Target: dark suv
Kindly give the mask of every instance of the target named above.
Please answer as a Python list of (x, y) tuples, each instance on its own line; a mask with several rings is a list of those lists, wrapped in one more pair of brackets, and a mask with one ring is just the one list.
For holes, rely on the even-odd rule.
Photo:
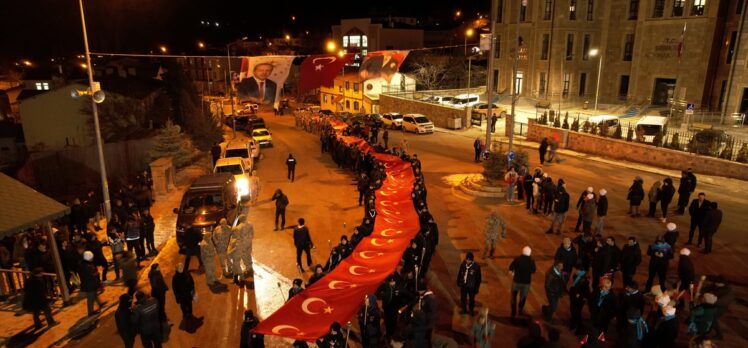
[(205, 231), (213, 229), (219, 223), (222, 218), (226, 218), (230, 226), (234, 224), (239, 212), (237, 196), (233, 175), (229, 173), (218, 173), (203, 176), (197, 179), (184, 194), (179, 208), (174, 208), (174, 213), (178, 215), (176, 225), (176, 236), (179, 247), (180, 253), (185, 253), (188, 248), (194, 248), (202, 240), (202, 236)]

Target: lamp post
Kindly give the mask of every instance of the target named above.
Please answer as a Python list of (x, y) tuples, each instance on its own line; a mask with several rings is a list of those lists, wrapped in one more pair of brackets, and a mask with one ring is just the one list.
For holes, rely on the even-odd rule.
[[(228, 78), (227, 85), (227, 89), (229, 93), (229, 99), (231, 107), (232, 126), (233, 136), (236, 137), (236, 129), (235, 110), (233, 96), (233, 90), (231, 82), (233, 82), (233, 78), (231, 66), (231, 55), (230, 48), (233, 43), (228, 43), (226, 47), (227, 47)], [(249, 38), (243, 37), (240, 41), (245, 41)]]
[(589, 53), (590, 56), (594, 57), (599, 55), (598, 71), (597, 78), (595, 97), (594, 111), (596, 112), (598, 109), (598, 103), (599, 93), (600, 83), (601, 73), (602, 61), (603, 57), (602, 54), (599, 54), (599, 50), (595, 48), (590, 50)]
[(471, 36), (475, 33), (474, 32), (473, 28), (469, 28), (465, 31), (464, 36), (464, 53), (467, 57), (467, 41), (468, 37), (473, 37)]
[(79, 0), (79, 4), (83, 33), (86, 62), (86, 68), (88, 76), (89, 88), (88, 94), (91, 99), (96, 141), (99, 160), (100, 174), (102, 185), (102, 191), (106, 218), (108, 222), (111, 218), (111, 207), (108, 184), (105, 161), (97, 107), (97, 99), (103, 102), (103, 95), (101, 91), (98, 91), (94, 81), (88, 41), (83, 4), (83, 0)]

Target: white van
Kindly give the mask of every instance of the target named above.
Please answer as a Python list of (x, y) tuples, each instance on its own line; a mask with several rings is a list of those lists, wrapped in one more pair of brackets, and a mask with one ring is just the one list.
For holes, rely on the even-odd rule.
[(644, 138), (644, 142), (648, 143), (652, 143), (656, 135), (662, 131), (663, 131), (667, 124), (668, 118), (661, 116), (643, 116), (636, 124), (635, 131), (637, 135), (641, 134)]
[(612, 135), (615, 131), (620, 122), (620, 117), (613, 115), (597, 115), (588, 118), (588, 122), (593, 125), (600, 127), (604, 124), (607, 126), (607, 135)]
[(242, 161), (245, 168), (250, 172), (254, 169), (254, 159), (259, 157), (259, 147), (254, 140), (247, 141), (245, 140), (232, 140), (227, 144), (221, 158), (240, 158)]
[(479, 95), (475, 94), (461, 94), (454, 97), (449, 105), (458, 108), (470, 107), (480, 103), (479, 99)]

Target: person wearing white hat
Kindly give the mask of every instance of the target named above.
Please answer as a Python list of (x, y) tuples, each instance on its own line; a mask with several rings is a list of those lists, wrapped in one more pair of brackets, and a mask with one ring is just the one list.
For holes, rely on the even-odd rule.
[[(81, 293), (86, 293), (88, 316), (91, 316), (99, 313), (104, 304), (99, 298), (97, 294), (100, 285), (99, 280), (100, 280), (98, 270), (92, 261), (94, 256), (92, 252), (87, 250), (83, 254), (83, 261), (80, 263), (78, 271), (81, 283), (80, 288)], [(99, 309), (94, 312), (94, 301), (98, 305)]]
[(539, 177), (535, 177), (533, 182), (532, 185), (533, 203), (532, 210), (533, 215), (538, 213), (542, 203), (541, 200), (541, 195), (542, 191), (541, 180)]
[(608, 211), (608, 200), (606, 196), (607, 192), (604, 188), (599, 191), (599, 196), (597, 202), (597, 216), (598, 218), (596, 228), (596, 234), (603, 234), (604, 221)]
[(663, 237), (666, 243), (668, 243), (673, 251), (675, 253), (676, 243), (679, 237), (679, 233), (677, 229), (677, 225), (671, 222), (665, 225), (667, 230), (664, 234)]
[[(532, 274), (536, 272), (536, 266), (534, 261), (531, 257), (532, 250), (529, 246), (525, 246), (522, 250), (522, 254), (513, 260), (509, 267), (509, 270), (513, 277), (513, 281), (511, 295), (511, 316), (515, 318), (518, 309), (520, 315), (524, 316), (524, 308), (528, 292), (529, 292), (531, 282)], [(518, 304), (517, 297), (519, 294), (519, 302)]]
[(676, 347), (675, 342), (678, 336), (679, 330), (679, 322), (676, 317), (676, 308), (668, 305), (661, 308), (663, 316), (653, 325), (652, 337), (654, 342), (652, 342), (652, 347)]
[(595, 200), (595, 195), (589, 192), (585, 198), (585, 202), (583, 206), (582, 212), (583, 232), (586, 234), (590, 234), (592, 230), (591, 226), (597, 211), (597, 206)]

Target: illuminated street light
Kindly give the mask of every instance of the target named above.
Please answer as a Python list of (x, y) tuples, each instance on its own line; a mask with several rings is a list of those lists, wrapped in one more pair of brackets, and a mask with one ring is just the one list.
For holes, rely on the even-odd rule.
[(345, 56), (345, 51), (343, 50), (339, 50), (338, 52), (338, 56), (341, 57), (341, 58)]
[(198, 42), (198, 47), (202, 49), (203, 48), (205, 48), (205, 44), (202, 42)]
[(294, 21), (296, 20), (296, 16), (292, 16), (291, 18), (293, 22)]
[(290, 35), (286, 34), (285, 37), (286, 40), (290, 40)]
[(26, 66), (31, 67), (33, 65), (31, 61), (27, 60), (23, 60), (22, 63)]
[(462, 13), (460, 12), (462, 11), (458, 10), (455, 12), (455, 16), (458, 17), (460, 17)]
[(327, 42), (326, 47), (327, 51), (329, 52), (333, 52), (336, 50), (337, 46), (335, 42), (331, 40)]
[(167, 47), (163, 45), (162, 44), (159, 48), (162, 53), (167, 53)]
[(588, 54), (593, 57), (597, 56), (599, 52), (598, 49), (594, 48), (596, 49), (591, 49)]
[(79, 66), (83, 69), (87, 69), (87, 67), (88, 67), (86, 63), (81, 63)]
[[(598, 66), (597, 82), (595, 95), (595, 99), (594, 110), (597, 111), (598, 107), (598, 102), (600, 83), (601, 74), (602, 62), (602, 54), (600, 54)], [(593, 57), (598, 56), (599, 52), (600, 51), (596, 48), (589, 50), (588, 54)]]
[(467, 57), (467, 38), (473, 36), (474, 32), (473, 28), (469, 28), (465, 31), (464, 42), (464, 53)]

